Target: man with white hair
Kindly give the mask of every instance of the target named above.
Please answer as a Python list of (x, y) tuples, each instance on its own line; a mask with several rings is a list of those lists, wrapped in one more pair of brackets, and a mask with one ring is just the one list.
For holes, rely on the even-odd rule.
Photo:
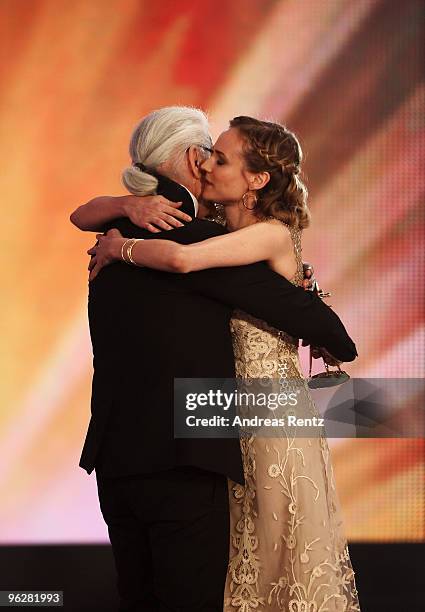
[[(122, 175), (122, 182), (131, 194), (138, 196), (157, 194), (165, 196), (164, 189), (168, 192), (176, 187), (170, 183), (158, 185), (160, 178), (167, 177), (184, 187), (183, 194), (191, 194), (186, 206), (183, 201), (183, 211), (196, 216), (210, 212), (208, 205), (200, 199), (202, 191), (202, 176), (200, 165), (212, 153), (212, 144), (207, 117), (202, 110), (190, 107), (177, 106), (162, 108), (154, 111), (141, 120), (132, 133), (129, 148), (132, 165), (125, 169)], [(80, 230), (106, 230), (105, 221), (113, 221), (120, 217), (127, 217), (138, 225), (140, 208), (135, 209), (134, 202), (128, 205), (128, 196), (114, 198), (106, 197), (97, 197), (76, 209), (71, 215), (70, 219)], [(151, 231), (158, 231), (157, 226), (163, 229), (170, 229), (170, 224), (178, 226), (168, 212), (183, 220), (190, 221), (188, 215), (176, 209), (172, 209), (164, 203), (154, 217), (155, 226), (150, 223), (142, 224)], [(108, 227), (118, 227), (114, 221)], [(157, 197), (157, 202), (161, 204), (161, 197)], [(144, 167), (149, 168), (149, 172), (144, 171)]]
[[(94, 357), (92, 416), (80, 463), (90, 473), (95, 467), (101, 508), (108, 529), (117, 567), (121, 612), (139, 611), (222, 612), (229, 548), (229, 518), (227, 477), (242, 484), (244, 476), (238, 439), (174, 439), (173, 378), (232, 378), (235, 374), (229, 323), (234, 308), (240, 308), (286, 332), (325, 347), (336, 357), (347, 362), (355, 358), (355, 348), (337, 316), (316, 296), (294, 286), (263, 263), (202, 271), (182, 276), (116, 263), (106, 267), (89, 285), (89, 317)], [(189, 244), (226, 232), (222, 226), (196, 217), (202, 186), (201, 164), (211, 147), (207, 118), (200, 110), (183, 107), (170, 107), (150, 113), (136, 128), (129, 143), (132, 166), (124, 171), (123, 182), (133, 195), (157, 193), (182, 204), (182, 213), (195, 217), (193, 221), (171, 231), (161, 232), (161, 238)], [(118, 228), (124, 236), (148, 239), (158, 235), (131, 223), (129, 219), (116, 219), (132, 215), (117, 200), (102, 207), (102, 219), (110, 218), (109, 227)], [(99, 229), (96, 207), (88, 204), (87, 229)], [(71, 217), (80, 228), (81, 207)]]

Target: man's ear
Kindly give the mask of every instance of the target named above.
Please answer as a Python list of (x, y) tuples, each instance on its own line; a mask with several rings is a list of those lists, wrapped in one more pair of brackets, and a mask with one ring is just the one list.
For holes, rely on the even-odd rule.
[(191, 145), (187, 151), (188, 157), (188, 161), (191, 172), (196, 179), (200, 179), (202, 175), (201, 168), (201, 164), (203, 160), (201, 155), (200, 150), (196, 145)]

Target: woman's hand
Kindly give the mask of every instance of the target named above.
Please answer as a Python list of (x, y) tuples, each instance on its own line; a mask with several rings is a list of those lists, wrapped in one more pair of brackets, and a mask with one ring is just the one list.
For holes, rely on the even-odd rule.
[(323, 347), (311, 346), (312, 355), (313, 359), (317, 359), (322, 358), (325, 364), (329, 366), (333, 366), (337, 367), (343, 363), (343, 362), (339, 360), (332, 355)]
[(183, 202), (173, 202), (160, 195), (138, 197), (136, 196), (127, 196), (124, 205), (125, 212), (130, 221), (139, 227), (146, 229), (154, 233), (158, 233), (162, 230), (170, 230), (184, 225), (180, 220), (189, 222), (193, 219), (188, 215), (178, 209)]
[(100, 234), (95, 235), (98, 241), (95, 245), (86, 252), (92, 256), (88, 268), (90, 270), (89, 281), (92, 281), (103, 267), (121, 259), (121, 252), (122, 246), (126, 240), (117, 229), (110, 229), (106, 235)]

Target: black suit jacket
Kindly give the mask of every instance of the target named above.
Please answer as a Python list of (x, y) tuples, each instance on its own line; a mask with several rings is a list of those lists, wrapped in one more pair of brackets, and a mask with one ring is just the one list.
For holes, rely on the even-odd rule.
[[(232, 378), (235, 373), (229, 322), (234, 308), (238, 307), (296, 337), (305, 338), (318, 345), (325, 346), (334, 355), (345, 361), (353, 360), (357, 354), (354, 345), (337, 315), (316, 296), (296, 287), (261, 263), (245, 266), (212, 269), (185, 274), (167, 273), (115, 263), (103, 269), (89, 285), (89, 320), (93, 351), (92, 415), (80, 463), (90, 474), (94, 467), (104, 476), (118, 476), (159, 471), (181, 465), (190, 465), (224, 474), (239, 482), (244, 482), (239, 441), (235, 439), (207, 439), (193, 440), (173, 439), (173, 377), (192, 378)], [(224, 228), (210, 221), (195, 219), (184, 227), (156, 234), (138, 228), (124, 218), (110, 223), (126, 236), (169, 239), (188, 244), (226, 233)], [(184, 188), (166, 179), (161, 179), (158, 192), (175, 201), (183, 201), (183, 210), (193, 215), (193, 200)]]

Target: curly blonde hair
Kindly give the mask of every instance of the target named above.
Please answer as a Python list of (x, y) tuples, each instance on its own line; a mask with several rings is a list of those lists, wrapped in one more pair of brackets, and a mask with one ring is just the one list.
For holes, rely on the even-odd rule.
[(299, 176), (301, 170), (302, 150), (298, 140), (292, 132), (280, 124), (260, 120), (247, 116), (237, 116), (230, 121), (230, 127), (238, 130), (244, 141), (243, 155), (247, 170), (251, 172), (267, 172), (271, 175), (269, 182), (257, 192), (257, 204), (253, 212), (260, 218), (274, 217), (282, 220), (290, 226), (302, 229), (308, 227), (310, 220), (310, 212), (307, 205), (308, 192), (305, 185)]

